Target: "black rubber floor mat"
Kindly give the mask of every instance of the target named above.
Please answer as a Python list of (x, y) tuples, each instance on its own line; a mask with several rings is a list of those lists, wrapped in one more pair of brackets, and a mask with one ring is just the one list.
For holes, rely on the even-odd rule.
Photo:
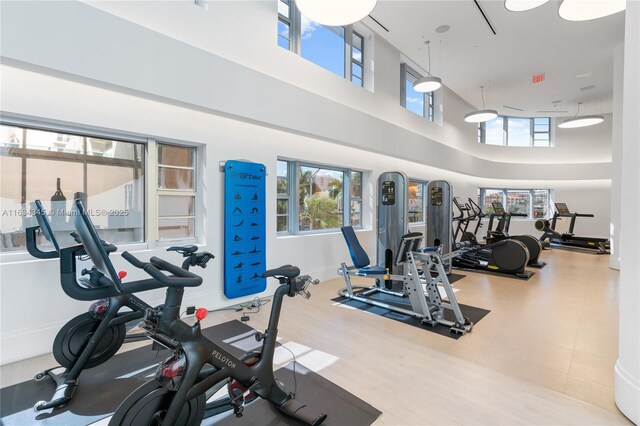
[[(37, 401), (48, 399), (53, 395), (54, 382), (47, 378), (41, 382), (29, 381), (0, 389), (0, 401), (2, 408), (0, 425), (29, 425), (84, 426), (110, 416), (124, 399), (138, 387), (150, 379), (155, 372), (156, 365), (168, 356), (168, 351), (154, 352), (147, 346), (118, 354), (103, 364), (83, 372), (79, 380), (80, 384), (72, 401), (64, 407), (51, 412), (34, 412), (33, 406)], [(297, 374), (298, 399), (326, 411), (331, 419), (341, 419), (342, 423), (327, 420), (326, 424), (371, 424), (381, 414), (378, 410), (329, 381), (297, 364), (296, 371), (305, 373)], [(205, 336), (222, 343), (223, 347), (236, 357), (260, 345), (253, 336), (255, 330), (238, 321), (231, 321), (202, 330)], [(269, 404), (262, 404), (257, 401), (245, 410), (245, 416), (239, 419), (232, 416), (233, 425), (278, 424), (299, 424), (296, 420), (282, 415)], [(277, 377), (294, 388), (292, 373), (283, 367), (277, 371)], [(346, 422), (342, 411), (356, 417), (353, 423), (351, 418)], [(219, 421), (227, 422), (223, 414)]]
[[(432, 326), (424, 324), (418, 319), (412, 316), (393, 311), (388, 309), (344, 297), (338, 297), (331, 300), (365, 311), (388, 318), (432, 332), (455, 339), (461, 338), (460, 334), (450, 332), (450, 327), (439, 324)], [(412, 308), (408, 297), (404, 298), (383, 293), (379, 293), (368, 297), (374, 300), (405, 309), (411, 310)], [(475, 325), (491, 311), (463, 304), (459, 304), (463, 315), (469, 319)], [(446, 320), (455, 321), (455, 317), (452, 311), (446, 309), (444, 316)], [(357, 290), (356, 294), (362, 290)]]

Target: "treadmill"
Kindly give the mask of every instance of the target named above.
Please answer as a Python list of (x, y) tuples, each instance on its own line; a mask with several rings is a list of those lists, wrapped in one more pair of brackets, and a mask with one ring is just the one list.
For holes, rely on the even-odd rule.
[[(555, 203), (556, 211), (551, 221), (540, 219), (535, 223), (536, 229), (543, 231), (543, 235), (539, 238), (541, 242), (548, 239), (551, 245), (571, 247), (586, 249), (594, 251), (598, 254), (610, 254), (610, 244), (609, 240), (605, 238), (589, 237), (582, 237), (574, 235), (574, 228), (577, 217), (594, 217), (594, 214), (587, 214), (571, 212), (565, 203)], [(569, 230), (565, 233), (560, 233), (555, 230), (557, 222), (562, 218), (570, 218)]]

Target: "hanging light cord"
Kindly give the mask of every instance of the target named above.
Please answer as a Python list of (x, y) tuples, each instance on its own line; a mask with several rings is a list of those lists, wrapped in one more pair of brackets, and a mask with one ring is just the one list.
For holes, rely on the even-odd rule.
[(579, 102), (578, 105), (576, 115), (573, 117), (577, 117), (579, 113), (581, 104), (583, 103), (581, 102)]
[(481, 94), (483, 105), (483, 110), (487, 108), (486, 107), (484, 96), (484, 92), (483, 90), (484, 86), (480, 86), (481, 90)]
[(430, 77), (431, 75), (431, 64), (430, 47), (430, 41), (427, 41), (428, 53), (428, 68), (427, 72)]

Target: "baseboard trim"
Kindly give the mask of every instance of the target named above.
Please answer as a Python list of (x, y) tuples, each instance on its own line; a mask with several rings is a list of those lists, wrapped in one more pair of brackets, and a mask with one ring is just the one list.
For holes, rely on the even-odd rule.
[(614, 386), (615, 402), (620, 411), (630, 420), (638, 426), (640, 423), (640, 386), (637, 378), (635, 378), (628, 373), (620, 364), (620, 360), (617, 360), (615, 367), (615, 382)]

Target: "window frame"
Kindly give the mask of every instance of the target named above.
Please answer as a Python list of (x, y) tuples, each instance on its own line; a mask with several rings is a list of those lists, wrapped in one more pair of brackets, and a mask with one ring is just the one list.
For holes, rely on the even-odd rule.
[[(553, 130), (552, 119), (551, 117), (518, 117), (512, 116), (500, 115), (495, 118), (501, 118), (503, 121), (503, 131), (502, 144), (488, 144), (486, 141), (486, 122), (478, 123), (478, 143), (495, 146), (504, 146), (516, 148), (550, 148), (554, 147), (554, 137), (555, 135)], [(526, 119), (530, 120), (529, 143), (527, 146), (517, 146), (509, 144), (509, 119)], [(548, 119), (548, 131), (535, 131), (535, 120), (543, 118)], [(548, 135), (548, 145), (535, 146), (535, 135), (546, 134)]]
[[(276, 224), (276, 236), (309, 235), (337, 232), (343, 226), (353, 226), (354, 229), (363, 229), (364, 207), (364, 187), (365, 171), (357, 169), (338, 166), (291, 159), (278, 157), (277, 161), (287, 162), (287, 191), (289, 195), (288, 210), (288, 225), (286, 230), (281, 231), (277, 231), (277, 221)], [(300, 230), (298, 196), (300, 192), (300, 184), (298, 171), (302, 167), (324, 169), (343, 173), (342, 193), (343, 197), (342, 202), (342, 223), (339, 227), (326, 229)], [(352, 197), (351, 192), (351, 172), (357, 172), (361, 173), (361, 197)], [(360, 218), (360, 225), (351, 225), (351, 201), (361, 201)], [(277, 193), (276, 200), (282, 199)], [(276, 202), (276, 218), (277, 216), (277, 200)]]
[[(406, 75), (410, 75), (415, 80), (422, 78), (424, 76), (406, 63), (402, 62), (400, 65), (400, 75), (401, 79), (400, 88), (400, 102), (401, 106), (410, 111), (416, 115), (414, 111), (408, 109), (406, 103), (407, 95), (406, 82), (409, 80)], [(431, 122), (435, 122), (435, 97), (434, 92), (430, 92), (426, 93), (423, 93), (423, 108), (422, 115), (419, 116), (426, 119)]]
[[(177, 241), (193, 241), (197, 240), (197, 232), (198, 224), (197, 211), (198, 201), (197, 180), (198, 172), (197, 168), (198, 158), (198, 151), (197, 147), (158, 140), (154, 140), (152, 144), (156, 153), (156, 160), (155, 165), (157, 174), (155, 182), (156, 188), (156, 202), (155, 217), (156, 221), (155, 226), (156, 231), (155, 240), (160, 243), (169, 242), (173, 243)], [(159, 175), (159, 171), (162, 167), (181, 170), (191, 170), (193, 177), (193, 188), (185, 189), (176, 189), (160, 188), (160, 184), (158, 180)], [(171, 216), (160, 216), (160, 209), (159, 211), (160, 199), (163, 196), (193, 197), (194, 203), (194, 208), (193, 215)], [(192, 219), (194, 222), (194, 236), (181, 238), (160, 238), (160, 225), (161, 219)], [(193, 160), (192, 167), (168, 165), (160, 163), (157, 154), (161, 146), (171, 146), (190, 149), (193, 151)]]
[[(359, 32), (354, 30), (352, 23), (351, 25), (340, 26), (344, 29), (344, 35), (343, 39), (344, 47), (343, 51), (344, 57), (344, 70), (342, 78), (351, 82), (360, 87), (365, 87), (366, 70), (364, 61), (366, 48), (365, 37)], [(278, 6), (281, 1), (289, 6), (289, 17), (277, 12), (278, 20), (289, 27), (289, 51), (302, 58), (302, 51), (301, 28), (302, 16), (294, 1), (288, 0), (278, 0)], [(361, 38), (362, 43), (361, 48), (362, 57), (360, 62), (353, 60), (353, 39), (354, 35)], [(353, 80), (353, 67), (354, 63), (362, 68), (362, 76), (357, 78), (361, 80), (361, 84), (357, 85)], [(334, 75), (337, 75), (318, 64), (308, 60), (307, 61), (324, 69)], [(317, 24), (326, 27), (325, 25)], [(279, 47), (285, 49), (280, 46), (276, 43)]]
[[(281, 162), (286, 163), (287, 177), (286, 194), (282, 194), (278, 192), (277, 181), (278, 177), (277, 174), (277, 165), (276, 168), (276, 231), (277, 235), (287, 235), (290, 233), (291, 225), (291, 215), (293, 199), (291, 190), (292, 190), (291, 178), (293, 170), (292, 171), (293, 166), (291, 161), (278, 158), (276, 163)], [(283, 199), (287, 201), (287, 210), (286, 215), (278, 214), (278, 201)], [(283, 216), (287, 217), (287, 225), (285, 230), (278, 230), (278, 225), (277, 220), (279, 216)]]
[(408, 226), (422, 225), (426, 223), (426, 190), (428, 183), (426, 180), (409, 178), (408, 180), (409, 184), (416, 183), (421, 186), (422, 194), (422, 212), (421, 216), (422, 216), (421, 220), (413, 223), (410, 219), (410, 212), (407, 213), (407, 218)]
[[(197, 191), (198, 171), (203, 165), (204, 157), (204, 146), (183, 141), (164, 138), (158, 143), (193, 148), (195, 156), (194, 160), (195, 222), (194, 237), (172, 240), (159, 240), (158, 235), (158, 173), (157, 140), (153, 137), (135, 133), (124, 132), (75, 123), (62, 122), (57, 120), (6, 113), (2, 113), (0, 120), (1, 125), (53, 132), (79, 136), (87, 138), (95, 138), (139, 144), (143, 146), (144, 157), (143, 166), (144, 174), (143, 193), (143, 241), (135, 242), (119, 243), (119, 247), (126, 248), (130, 250), (151, 249), (181, 242), (188, 243), (200, 242), (206, 239), (202, 222), (204, 209), (200, 191)], [(26, 249), (0, 253), (0, 263), (7, 261), (18, 261), (32, 259)], [(101, 156), (93, 156), (91, 163), (100, 164)], [(49, 151), (42, 150), (43, 157), (50, 157)], [(15, 149), (17, 148), (0, 147), (0, 150)], [(29, 202), (22, 195), (21, 201)], [(185, 191), (179, 190), (180, 195), (184, 195)], [(26, 143), (23, 137), (22, 145)], [(68, 153), (58, 152), (63, 155)]]
[[(509, 212), (508, 199), (508, 193), (513, 191), (524, 192), (529, 192), (530, 198), (530, 204), (529, 211), (526, 218), (514, 216), (512, 220), (526, 220), (549, 219), (552, 212), (552, 189), (548, 188), (506, 188), (484, 187), (478, 187), (478, 198), (479, 204), (485, 212), (486, 208), (485, 204), (486, 200), (486, 190), (495, 191), (502, 191), (502, 205), (506, 212)], [(547, 191), (548, 202), (547, 209), (547, 217), (534, 217), (534, 201), (535, 191)], [(487, 213), (488, 216), (491, 213)]]
[[(288, 50), (292, 50), (292, 42), (293, 44), (292, 35), (292, 28), (290, 16), (286, 16), (278, 12), (278, 21), (283, 23), (284, 25), (288, 27), (289, 36), (288, 40), (289, 46)], [(289, 8), (289, 13), (291, 14), (291, 0), (278, 0), (278, 7), (280, 2), (286, 3)], [(278, 31), (277, 33), (277, 37), (281, 37)], [(275, 43), (280, 47), (279, 43)]]

